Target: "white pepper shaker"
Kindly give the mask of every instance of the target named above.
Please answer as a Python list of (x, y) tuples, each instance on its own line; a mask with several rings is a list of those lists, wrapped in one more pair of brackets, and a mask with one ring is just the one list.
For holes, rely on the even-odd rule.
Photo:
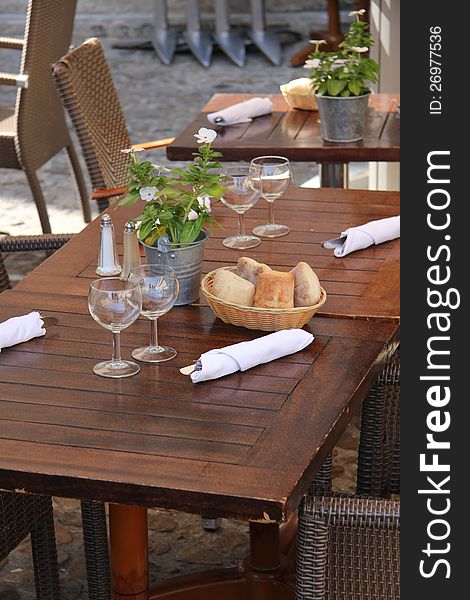
[(124, 230), (123, 237), (124, 252), (123, 257), (123, 266), (121, 276), (126, 279), (129, 275), (131, 270), (141, 264), (141, 260), (140, 251), (136, 228), (133, 220), (126, 222)]
[(98, 259), (98, 266), (96, 270), (96, 273), (101, 276), (113, 276), (121, 273), (121, 266), (119, 265), (116, 248), (114, 228), (111, 218), (108, 214), (104, 214), (101, 219), (101, 226), (100, 247)]

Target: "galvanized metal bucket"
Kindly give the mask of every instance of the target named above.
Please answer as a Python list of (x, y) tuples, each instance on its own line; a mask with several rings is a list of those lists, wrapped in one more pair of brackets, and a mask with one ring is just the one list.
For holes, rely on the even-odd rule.
[(342, 97), (333, 97), (329, 96), (315, 95), (317, 102), (320, 115), (320, 122), (323, 140), (331, 142), (354, 142), (362, 140), (366, 121), (368, 104), (369, 94), (365, 94), (360, 96)]
[(199, 296), (202, 271), (202, 266), (205, 242), (208, 236), (206, 231), (202, 230), (195, 242), (183, 244), (179, 247), (173, 247), (166, 237), (159, 238), (157, 246), (150, 246), (142, 242), (145, 249), (147, 259), (150, 264), (164, 264), (172, 267), (176, 273), (180, 288), (179, 294), (175, 305), (177, 306), (189, 304), (197, 300)]

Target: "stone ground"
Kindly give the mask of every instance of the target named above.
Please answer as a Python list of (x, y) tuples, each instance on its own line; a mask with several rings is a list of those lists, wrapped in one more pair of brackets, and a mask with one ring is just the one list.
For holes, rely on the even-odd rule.
[[(275, 67), (250, 48), (245, 68), (240, 69), (230, 63), (224, 55), (216, 54), (210, 69), (204, 69), (187, 53), (178, 54), (171, 68), (162, 66), (152, 51), (133, 51), (113, 49), (105, 39), (105, 48), (133, 141), (140, 141), (170, 136), (181, 130), (213, 93), (245, 90), (262, 94), (277, 92), (279, 84), (302, 75), (302, 69), (292, 69), (288, 64), (288, 58), (302, 43), (286, 45), (283, 66)], [(247, 553), (247, 527), (245, 523), (223, 520), (218, 532), (208, 533), (202, 530), (200, 516), (153, 509), (150, 514), (151, 580), (213, 567), (232, 565)], [(78, 501), (55, 499), (56, 530), (64, 600), (86, 599), (87, 595)], [(40, 178), (47, 198), (53, 232), (77, 232), (84, 226), (78, 199), (75, 194), (63, 152), (40, 169)], [(11, 234), (40, 233), (40, 228), (36, 211), (23, 172), (0, 169), (0, 230)], [(29, 600), (35, 598), (29, 541), (25, 541), (0, 566), (0, 600)], [(347, 430), (335, 451), (335, 488), (346, 491), (354, 491), (358, 429), (356, 420)], [(23, 254), (6, 257), (12, 279), (16, 282), (45, 258), (42, 253)], [(296, 164), (294, 168), (294, 181), (296, 185), (304, 184), (318, 173), (315, 165)], [(14, 72), (17, 67), (14, 52), (0, 51), (0, 70)], [(11, 90), (0, 89), (0, 103), (14, 102)], [(167, 163), (164, 151), (157, 151), (151, 156), (156, 162)]]

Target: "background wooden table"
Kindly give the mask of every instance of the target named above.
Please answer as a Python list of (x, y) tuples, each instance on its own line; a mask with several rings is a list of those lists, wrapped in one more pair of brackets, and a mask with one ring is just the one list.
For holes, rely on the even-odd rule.
[[(287, 520), (371, 386), (380, 367), (384, 348), (398, 336), (398, 324), (391, 306), (382, 311), (380, 294), (367, 296), (397, 245), (361, 251), (347, 259), (334, 259), (320, 247), (317, 240), (337, 233), (345, 226), (397, 212), (397, 195), (366, 193), (366, 197), (339, 190), (292, 190), (278, 203), (279, 215), (295, 230), (281, 241), (265, 242), (250, 255), (287, 269), (301, 259), (320, 265), (325, 288), (339, 286), (330, 294), (337, 313), (347, 317), (351, 299), (363, 298), (363, 308), (389, 318), (355, 319), (315, 316), (306, 328), (316, 336), (313, 344), (300, 353), (216, 381), (195, 385), (178, 371), (209, 349), (257, 337), (259, 333), (222, 324), (205, 305), (175, 308), (160, 320), (160, 337), (179, 351), (176, 359), (164, 365), (144, 365), (136, 377), (120, 380), (102, 379), (92, 374), (92, 365), (111, 354), (111, 335), (89, 317), (86, 296), (96, 265), (100, 224), (96, 221), (22, 281), (16, 289), (0, 295), (0, 321), (35, 308), (59, 320), (45, 335), (0, 353), (0, 488), (4, 489), (112, 502), (111, 541), (115, 598), (145, 600), (150, 597), (168, 598), (181, 584), (162, 584), (150, 595), (148, 583), (145, 509), (127, 505), (168, 507), (185, 511), (251, 520), (251, 566), (232, 572), (206, 592), (207, 578), (200, 578), (197, 596), (192, 581), (176, 598), (248, 598), (266, 598), (266, 586), (277, 585), (276, 599), (292, 598), (292, 589), (282, 584), (278, 522)], [(228, 231), (216, 231), (206, 250), (207, 268), (236, 260), (236, 252), (222, 248), (221, 238), (236, 226), (228, 208), (216, 209)], [(141, 318), (122, 335), (124, 356), (148, 340), (149, 322)], [(111, 212), (121, 241), (123, 221), (130, 217), (131, 208)], [(260, 223), (266, 207), (252, 209), (252, 219)], [(327, 193), (340, 195), (326, 204)], [(342, 213), (328, 207), (344, 204)], [(358, 281), (344, 279), (356, 273)]]
[(213, 144), (214, 148), (222, 152), (224, 161), (248, 161), (260, 155), (282, 155), (293, 161), (321, 163), (321, 187), (343, 187), (343, 165), (350, 162), (377, 161), (391, 161), (396, 162), (400, 160), (400, 120), (395, 109), (400, 102), (400, 94), (372, 94), (369, 101), (369, 111), (364, 138), (361, 142), (347, 143), (336, 143), (326, 142), (322, 139), (318, 111), (290, 110), (281, 94), (267, 95), (273, 99), (273, 114), (253, 119), (252, 123), (235, 125), (227, 127), (213, 126), (207, 119), (207, 113), (222, 109), (235, 103), (255, 97), (261, 94), (215, 94), (204, 107), (199, 115), (178, 135), (173, 143), (167, 147), (167, 155), (170, 160), (192, 160), (192, 154), (197, 146), (194, 135), (200, 127), (209, 127), (217, 130), (218, 136)]

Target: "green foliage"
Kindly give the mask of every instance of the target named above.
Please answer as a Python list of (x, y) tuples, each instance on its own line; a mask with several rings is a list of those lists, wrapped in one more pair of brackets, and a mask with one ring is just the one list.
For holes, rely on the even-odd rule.
[(162, 169), (148, 161), (137, 161), (135, 152), (131, 152), (132, 159), (129, 166), (128, 192), (125, 198), (119, 202), (120, 206), (132, 205), (141, 200), (141, 193), (148, 192), (150, 200), (146, 201), (142, 214), (137, 218), (139, 239), (150, 245), (155, 245), (159, 237), (166, 235), (174, 246), (195, 241), (203, 227), (217, 223), (210, 211), (210, 203), (203, 198), (221, 198), (224, 189), (219, 183), (219, 176), (217, 171), (223, 167), (218, 160), (223, 154), (213, 150), (210, 143), (202, 143), (194, 155), (193, 162), (182, 168), (174, 168), (166, 174), (161, 173)]
[(313, 87), (318, 95), (341, 97), (359, 96), (371, 92), (367, 84), (373, 84), (377, 82), (379, 71), (379, 66), (375, 60), (368, 57), (365, 52), (361, 52), (356, 49), (369, 49), (374, 43), (370, 32), (368, 23), (360, 20), (358, 15), (356, 21), (352, 23), (344, 40), (340, 45), (340, 50), (336, 52), (323, 52), (319, 50), (320, 42), (316, 46), (315, 52), (311, 53), (304, 68), (310, 68)]

